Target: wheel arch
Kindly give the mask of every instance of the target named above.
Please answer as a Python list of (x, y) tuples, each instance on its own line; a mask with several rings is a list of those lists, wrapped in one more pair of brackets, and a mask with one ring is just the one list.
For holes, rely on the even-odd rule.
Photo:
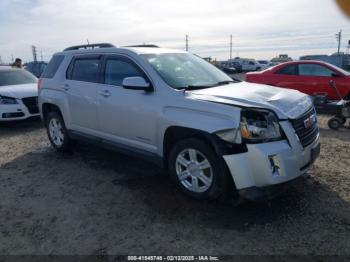
[(164, 134), (163, 143), (163, 165), (167, 167), (168, 157), (171, 149), (173, 145), (180, 141), (184, 139), (191, 138), (196, 138), (204, 142), (209, 145), (218, 156), (221, 156), (227, 154), (234, 154), (239, 153), (246, 152), (246, 144), (232, 144), (222, 140), (218, 136), (213, 133), (211, 133), (201, 130), (187, 127), (179, 126), (169, 126), (166, 130)]
[(42, 113), (44, 124), (46, 121), (47, 117), (49, 113), (49, 112), (53, 111), (58, 112), (61, 116), (63, 119), (63, 115), (60, 109), (57, 105), (50, 103), (47, 102), (43, 103), (41, 107), (42, 107), (41, 110), (42, 108)]

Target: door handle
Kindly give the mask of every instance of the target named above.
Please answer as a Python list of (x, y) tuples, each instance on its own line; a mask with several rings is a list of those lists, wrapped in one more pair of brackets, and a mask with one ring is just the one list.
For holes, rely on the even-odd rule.
[(63, 89), (64, 91), (68, 91), (70, 88), (69, 84), (65, 84), (60, 88)]
[(112, 95), (111, 94), (109, 90), (102, 90), (104, 91), (100, 91), (99, 94), (104, 97), (108, 97)]

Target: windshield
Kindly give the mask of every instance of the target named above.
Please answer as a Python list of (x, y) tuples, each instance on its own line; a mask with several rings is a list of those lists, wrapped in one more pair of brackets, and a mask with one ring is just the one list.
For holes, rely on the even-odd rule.
[(341, 68), (331, 64), (327, 64), (338, 71), (343, 74), (349, 76), (350, 74), (350, 72), (347, 71)]
[(28, 84), (37, 82), (37, 78), (26, 70), (18, 69), (10, 69), (8, 70), (0, 70), (0, 86), (15, 85)]
[(234, 81), (229, 76), (214, 66), (203, 59), (188, 53), (164, 53), (162, 54), (142, 54), (141, 56), (145, 58), (158, 73), (167, 84), (176, 89), (194, 89), (207, 88)]

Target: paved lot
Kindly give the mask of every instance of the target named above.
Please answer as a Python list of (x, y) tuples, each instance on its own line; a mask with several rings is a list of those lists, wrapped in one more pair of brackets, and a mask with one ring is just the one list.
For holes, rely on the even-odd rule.
[(169, 180), (160, 169), (146, 162), (131, 158), (85, 144), (77, 144), (73, 152), (62, 155), (52, 150), (48, 143), (45, 131), (39, 121), (33, 121), (0, 125), (0, 254), (165, 254), (346, 254), (350, 255), (350, 181), (349, 177), (350, 129), (343, 129), (337, 132), (329, 130), (325, 124), (327, 117), (321, 117), (322, 151), (310, 178), (297, 184), (282, 196), (270, 202), (257, 204), (249, 203), (239, 207), (233, 207), (220, 203), (195, 201), (187, 198), (175, 190)]

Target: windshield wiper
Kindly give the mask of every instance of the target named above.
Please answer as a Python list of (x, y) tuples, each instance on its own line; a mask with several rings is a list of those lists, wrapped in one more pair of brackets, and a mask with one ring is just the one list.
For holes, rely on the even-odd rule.
[(228, 84), (233, 83), (241, 82), (241, 81), (237, 79), (235, 79), (231, 80), (221, 81), (211, 85), (189, 85), (185, 87), (180, 88), (178, 89), (182, 89), (186, 91), (192, 90), (196, 90), (210, 88), (214, 87)]
[(235, 79), (231, 80), (221, 81), (215, 84), (215, 86), (226, 85), (227, 84), (241, 82), (241, 81), (237, 79)]
[(187, 91), (192, 90), (196, 90), (210, 88), (215, 86), (217, 85), (187, 85), (189, 86), (179, 88), (177, 89), (181, 89)]

